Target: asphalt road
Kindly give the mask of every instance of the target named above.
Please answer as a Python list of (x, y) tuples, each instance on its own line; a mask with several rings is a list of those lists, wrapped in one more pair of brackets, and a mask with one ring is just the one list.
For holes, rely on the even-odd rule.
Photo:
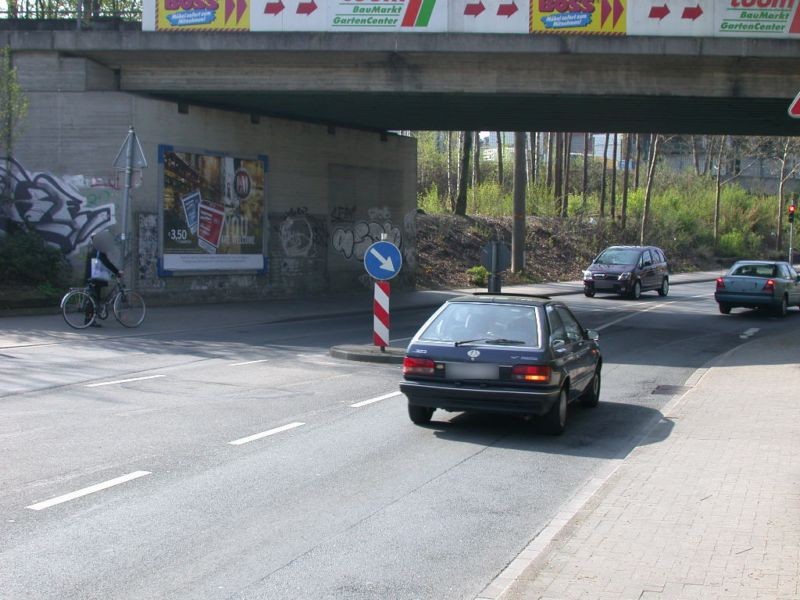
[[(0, 519), (0, 599), (157, 598), (261, 599), (298, 598), (473, 598), (499, 573), (588, 479), (635, 448), (643, 432), (661, 419), (660, 409), (680, 391), (694, 371), (748, 338), (800, 327), (800, 310), (781, 320), (752, 310), (719, 316), (708, 283), (674, 286), (666, 299), (649, 292), (639, 302), (608, 296), (564, 298), (588, 327), (600, 330), (605, 365), (600, 407), (571, 410), (567, 433), (557, 439), (540, 435), (530, 422), (515, 418), (435, 412), (431, 426), (415, 427), (407, 418), (404, 398), (398, 394), (399, 366), (345, 361), (327, 356), (330, 345), (367, 342), (363, 316), (196, 330), (95, 340), (79, 337), (55, 343), (23, 343), (0, 350)], [(429, 310), (393, 314), (393, 344), (400, 344), (429, 315)], [(751, 377), (750, 367), (741, 367), (732, 376)], [(670, 423), (663, 420), (658, 431), (669, 436)]]

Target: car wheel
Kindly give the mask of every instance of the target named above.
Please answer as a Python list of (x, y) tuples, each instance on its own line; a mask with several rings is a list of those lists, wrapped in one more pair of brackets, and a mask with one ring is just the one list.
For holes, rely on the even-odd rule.
[(782, 318), (786, 316), (788, 308), (788, 304), (785, 296), (781, 299), (781, 303), (775, 308), (775, 312), (776, 316)]
[(597, 406), (599, 402), (601, 383), (601, 374), (600, 367), (598, 366), (591, 381), (590, 382), (581, 399), (581, 406), (592, 408)]
[(595, 296), (595, 291), (587, 288), (585, 288), (584, 291), (585, 296), (591, 298)]
[(434, 410), (433, 408), (415, 405), (408, 403), (408, 412), (410, 420), (415, 424), (422, 425), (429, 423), (432, 417)]
[(719, 303), (718, 308), (719, 306), (719, 311), (720, 313), (725, 315), (730, 314), (731, 310), (731, 306), (728, 305), (724, 303)]
[(660, 296), (664, 297), (668, 295), (669, 289), (669, 282), (667, 278), (666, 277), (662, 280), (662, 284), (658, 292), (659, 296)]
[(565, 385), (560, 391), (558, 398), (549, 411), (544, 416), (542, 420), (543, 429), (547, 434), (556, 436), (560, 435), (564, 432), (566, 424), (568, 407), (568, 391)]
[(641, 282), (637, 280), (637, 281), (634, 282), (633, 287), (631, 293), (631, 297), (636, 300), (640, 299), (641, 293)]

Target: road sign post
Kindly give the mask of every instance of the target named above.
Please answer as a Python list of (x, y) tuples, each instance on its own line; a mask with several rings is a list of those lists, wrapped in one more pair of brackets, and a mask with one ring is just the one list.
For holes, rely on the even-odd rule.
[(790, 226), (789, 239), (789, 253), (788, 262), (793, 265), (793, 230), (796, 210), (797, 208), (797, 201), (795, 197), (792, 202), (788, 207), (788, 218)]
[(120, 225), (120, 237), (123, 269), (125, 268), (128, 257), (127, 251), (128, 233), (128, 218), (130, 210), (130, 192), (132, 185), (132, 177), (134, 169), (141, 169), (147, 167), (146, 159), (132, 125), (130, 126), (128, 134), (119, 151), (113, 163), (114, 167), (124, 172), (123, 200), (121, 209), (122, 213)]
[(481, 264), (489, 271), (488, 290), (489, 293), (501, 293), (501, 279), (500, 272), (507, 270), (511, 263), (511, 255), (508, 245), (494, 240), (484, 246), (481, 251)]
[(381, 240), (368, 247), (364, 256), (364, 265), (367, 272), (375, 281), (374, 286), (373, 317), (373, 339), (374, 345), (379, 346), (383, 352), (389, 344), (390, 316), (389, 304), (390, 300), (390, 286), (388, 281), (398, 274), (402, 265), (402, 255), (398, 247), (386, 240)]

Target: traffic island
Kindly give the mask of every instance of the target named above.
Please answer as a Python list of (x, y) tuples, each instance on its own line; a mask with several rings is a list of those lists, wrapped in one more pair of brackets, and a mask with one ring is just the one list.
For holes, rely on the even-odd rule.
[(329, 352), (332, 357), (349, 360), (368, 362), (385, 363), (402, 364), (406, 349), (405, 347), (381, 347), (369, 344), (358, 345), (355, 344), (351, 345), (340, 345), (331, 347)]

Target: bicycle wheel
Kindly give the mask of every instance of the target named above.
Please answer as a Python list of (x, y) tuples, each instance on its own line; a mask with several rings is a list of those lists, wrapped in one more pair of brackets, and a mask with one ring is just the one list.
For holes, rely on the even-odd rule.
[(76, 290), (66, 293), (61, 303), (62, 314), (67, 324), (76, 329), (82, 329), (87, 327), (94, 322), (96, 315), (96, 307), (94, 301), (90, 295), (83, 291)]
[(119, 323), (126, 327), (137, 327), (142, 323), (145, 317), (145, 304), (143, 299), (138, 293), (130, 291), (121, 291), (114, 300), (113, 307), (114, 314)]

